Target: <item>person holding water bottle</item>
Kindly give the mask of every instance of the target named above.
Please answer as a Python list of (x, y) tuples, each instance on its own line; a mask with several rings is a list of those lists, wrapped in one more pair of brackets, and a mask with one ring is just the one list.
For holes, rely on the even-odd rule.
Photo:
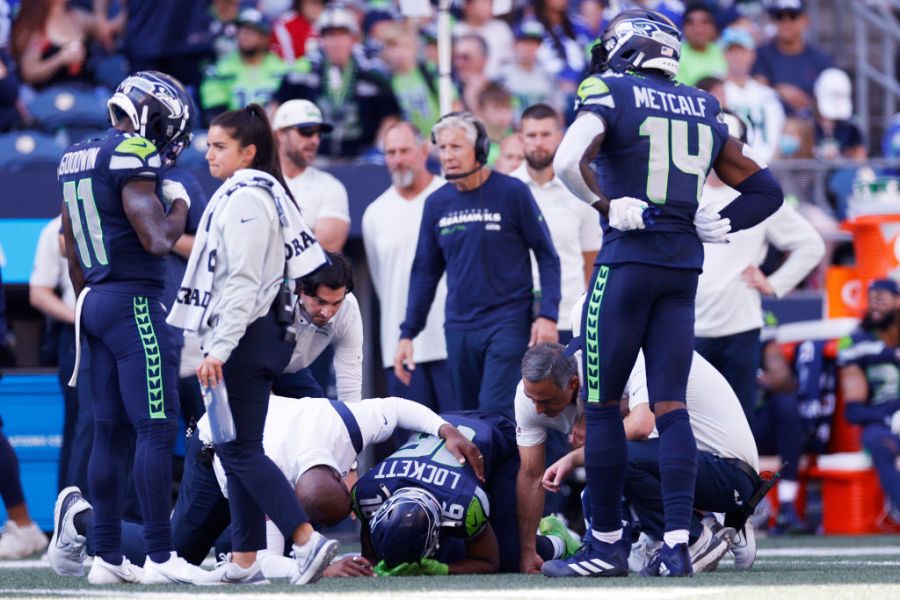
[(266, 547), (265, 520), (267, 515), (286, 536), (293, 539), (298, 570), (291, 583), (302, 584), (317, 581), (337, 551), (338, 543), (315, 532), (285, 476), (263, 452), (263, 432), (272, 382), (288, 365), (294, 346), (292, 281), (311, 273), (328, 263), (325, 253), (305, 225), (295, 201), (284, 184), (273, 134), (263, 108), (253, 103), (246, 108), (221, 114), (210, 123), (207, 157), (211, 175), (224, 182), (206, 207), (184, 277), (168, 322), (200, 336), (205, 357), (196, 370), (210, 416), (216, 452), (224, 466), (233, 530), (231, 559), (210, 573), (208, 583), (266, 583), (255, 552)]

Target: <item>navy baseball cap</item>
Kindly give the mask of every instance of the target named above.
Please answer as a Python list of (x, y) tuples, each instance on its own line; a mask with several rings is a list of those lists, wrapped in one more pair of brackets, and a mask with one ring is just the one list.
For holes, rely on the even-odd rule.
[(546, 34), (546, 31), (543, 25), (538, 21), (534, 19), (526, 19), (515, 31), (515, 39), (531, 39), (542, 42)]
[(878, 290), (888, 291), (894, 295), (900, 295), (900, 290), (896, 281), (889, 278), (875, 279), (869, 285), (868, 291), (871, 292)]
[(771, 14), (790, 12), (799, 14), (805, 12), (805, 4), (804, 0), (771, 0), (767, 7), (767, 11)]
[(272, 22), (266, 15), (257, 9), (253, 8), (245, 8), (239, 12), (236, 22), (238, 26), (245, 26), (253, 28), (265, 34), (271, 33), (272, 29)]

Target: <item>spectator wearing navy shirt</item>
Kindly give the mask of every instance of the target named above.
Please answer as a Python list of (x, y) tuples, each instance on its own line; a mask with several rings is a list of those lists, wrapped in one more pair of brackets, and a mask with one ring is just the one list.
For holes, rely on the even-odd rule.
[(19, 84), (14, 68), (13, 62), (6, 48), (0, 48), (0, 132), (9, 131), (21, 122), (21, 116), (18, 108)]
[(774, 88), (785, 105), (787, 114), (791, 115), (797, 113), (808, 118), (811, 114), (814, 102), (813, 97), (815, 81), (824, 70), (832, 66), (832, 59), (822, 51), (806, 41), (805, 36), (809, 23), (803, 0), (774, 0), (769, 7), (769, 14), (776, 24), (776, 36), (772, 41), (758, 49), (756, 62), (751, 73), (761, 82)]
[[(520, 375), (519, 364), (529, 344), (558, 341), (556, 324), (560, 299), (560, 263), (543, 216), (525, 183), (487, 168), (488, 139), (483, 125), (468, 113), (450, 113), (435, 125), (433, 133), (443, 171), (449, 182), (426, 199), (410, 281), (406, 315), (403, 323), (394, 365), (396, 377), (408, 385), (413, 368), (413, 340), (423, 328), (441, 276), (447, 271), (447, 294), (445, 317), (445, 333), (450, 373), (456, 405), (513, 416), (513, 400)], [(542, 294), (536, 318), (532, 322), (532, 280), (529, 250), (533, 251), (537, 261)]]
[[(206, 67), (215, 57), (213, 49), (212, 17), (208, 2), (185, 2), (181, 0), (122, 0), (128, 17), (123, 38), (123, 50), (131, 65), (132, 72), (147, 70), (158, 70), (173, 76), (190, 88), (198, 88)], [(106, 6), (111, 0), (95, 0), (95, 6), (101, 14), (106, 14)]]

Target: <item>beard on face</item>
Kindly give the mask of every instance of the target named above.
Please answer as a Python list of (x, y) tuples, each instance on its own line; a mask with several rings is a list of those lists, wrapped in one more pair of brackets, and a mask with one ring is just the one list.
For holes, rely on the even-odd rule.
[(285, 151), (286, 155), (291, 162), (299, 169), (304, 169), (308, 166), (308, 162), (305, 157), (302, 151), (298, 148), (286, 148)]
[(397, 168), (390, 172), (392, 183), (396, 187), (402, 189), (410, 187), (413, 183), (415, 175), (411, 168)]
[(529, 167), (535, 170), (542, 170), (552, 165), (556, 153), (548, 153), (544, 155), (533, 153), (525, 153), (525, 159)]
[(895, 321), (897, 317), (896, 311), (891, 311), (885, 314), (880, 318), (875, 318), (870, 311), (867, 311), (861, 324), (864, 330), (872, 330), (883, 331), (890, 327)]
[(242, 57), (246, 59), (250, 59), (264, 52), (264, 47), (251, 47), (247, 48), (238, 46), (238, 49)]

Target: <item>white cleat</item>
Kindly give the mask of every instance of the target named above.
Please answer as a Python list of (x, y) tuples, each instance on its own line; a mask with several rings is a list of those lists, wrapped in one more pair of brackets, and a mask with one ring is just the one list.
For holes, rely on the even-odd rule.
[(755, 561), (757, 550), (754, 525), (748, 520), (743, 530), (736, 533), (729, 549), (734, 557), (735, 564), (735, 568), (741, 570), (747, 570), (751, 568)]
[(301, 585), (318, 581), (338, 551), (339, 543), (324, 536), (318, 532), (313, 532), (312, 536), (303, 546), (293, 545), (293, 554), (298, 566), (298, 573), (290, 580), (293, 585)]
[(728, 527), (719, 527), (715, 533), (705, 523), (700, 537), (689, 548), (694, 574), (706, 571), (714, 571), (722, 557), (727, 553), (731, 541), (735, 533), (735, 529)]
[(207, 577), (210, 572), (189, 563), (172, 551), (168, 560), (159, 564), (148, 557), (145, 561), (141, 583), (150, 585), (157, 584), (192, 584)]
[(108, 563), (99, 556), (95, 556), (93, 560), (93, 564), (87, 578), (89, 583), (93, 585), (126, 584), (136, 584), (141, 582), (143, 571), (140, 567), (132, 564), (127, 558), (123, 558), (121, 565), (113, 565)]
[(85, 544), (86, 540), (85, 536), (78, 534), (74, 524), (74, 516), (86, 510), (90, 510), (91, 506), (83, 497), (78, 487), (73, 486), (64, 489), (58, 495), (54, 509), (54, 530), (47, 552), (47, 557), (52, 569), (57, 575), (80, 577), (84, 575)]
[(3, 535), (0, 539), (0, 559), (20, 559), (28, 557), (47, 548), (48, 542), (46, 535), (33, 522), (26, 526), (21, 527), (11, 520), (6, 522)]
[(219, 562), (214, 570), (205, 573), (204, 577), (196, 579), (194, 583), (198, 585), (221, 585), (225, 584), (236, 585), (263, 585), (271, 583), (264, 575), (258, 562), (255, 560), (253, 564), (246, 568), (241, 567), (232, 561), (232, 557), (229, 553), (223, 560)]

